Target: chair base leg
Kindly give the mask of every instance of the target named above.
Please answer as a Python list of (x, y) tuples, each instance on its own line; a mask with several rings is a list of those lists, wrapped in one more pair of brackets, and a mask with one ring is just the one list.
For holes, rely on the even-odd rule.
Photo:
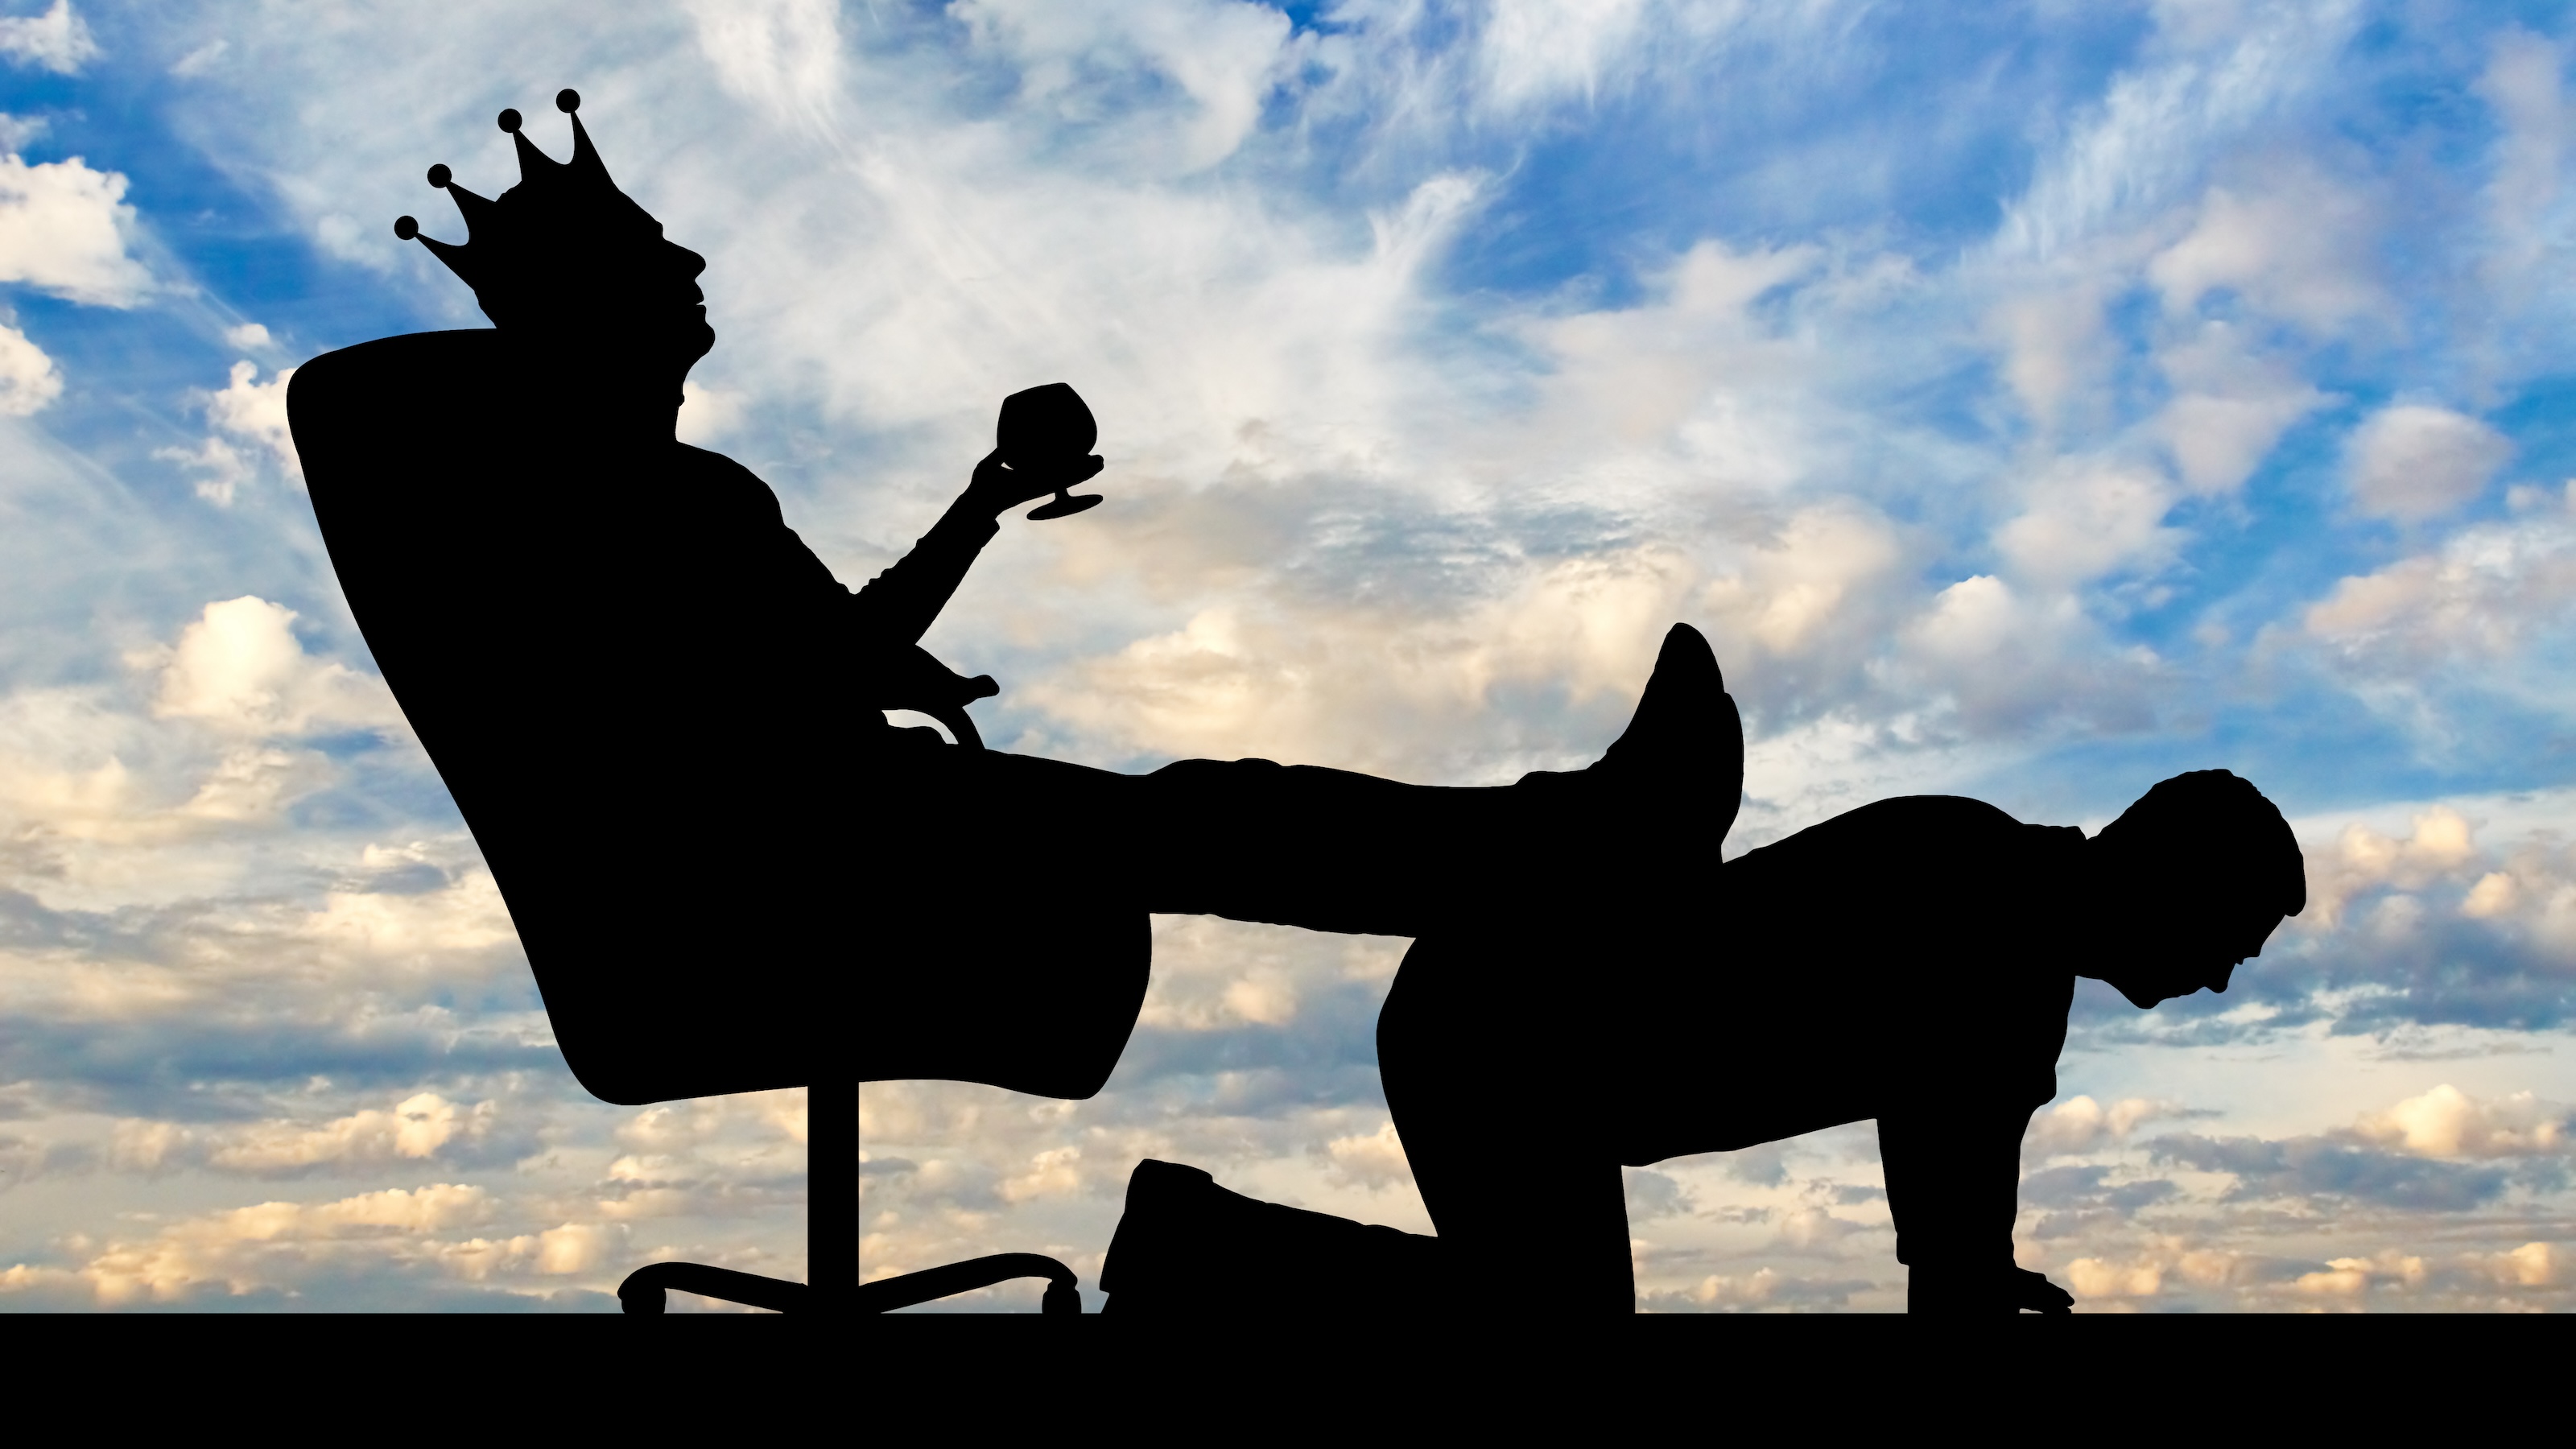
[(1050, 1280), (1040, 1305), (1042, 1314), (1081, 1314), (1082, 1305), (1074, 1273), (1061, 1262), (1040, 1254), (1004, 1253), (877, 1280), (857, 1287), (857, 1311), (863, 1314), (879, 1314), (1022, 1277), (1041, 1277)]
[(624, 1313), (659, 1314), (666, 1312), (666, 1290), (677, 1290), (784, 1313), (806, 1311), (814, 1306), (815, 1296), (809, 1285), (683, 1261), (650, 1264), (630, 1274), (617, 1289)]

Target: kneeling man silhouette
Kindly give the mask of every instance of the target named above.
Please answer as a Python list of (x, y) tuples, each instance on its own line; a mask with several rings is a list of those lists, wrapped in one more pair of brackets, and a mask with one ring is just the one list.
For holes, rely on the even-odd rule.
[[(2303, 861), (2285, 820), (2251, 784), (2221, 769), (2166, 779), (2090, 840), (2077, 828), (2024, 824), (1987, 803), (1940, 795), (1880, 800), (1719, 865), (1719, 845), (1734, 808), (1668, 812), (1616, 850), (1569, 833), (1545, 851), (1557, 881), (1514, 896), (1522, 905), (1416, 941), (1382, 1011), (1377, 1040), (1391, 1112), (1463, 1296), (1577, 1313), (1630, 1312), (1634, 1290), (1620, 1167), (1752, 1145), (1874, 1118), (1913, 1311), (2064, 1311), (2072, 1299), (2013, 1260), (2020, 1144), (2031, 1112), (2051, 1100), (2076, 975), (2104, 979), (2140, 1008), (2205, 989), (2224, 992), (2234, 968), (2305, 904)], [(1698, 760), (1741, 761), (1740, 726), (1706, 642), (1675, 625), (1633, 724), (1610, 756), (1649, 777), (1670, 778)], [(1465, 1266), (1544, 1260), (1548, 1272), (1498, 1279)]]

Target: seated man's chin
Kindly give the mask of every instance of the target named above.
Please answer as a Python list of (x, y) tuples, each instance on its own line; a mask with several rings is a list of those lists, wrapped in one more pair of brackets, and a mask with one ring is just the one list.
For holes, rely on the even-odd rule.
[(2115, 988), (2134, 1005), (2142, 1009), (2150, 1009), (2169, 999), (2189, 994), (2189, 988), (2176, 989), (2160, 984), (2142, 984), (2113, 982)]

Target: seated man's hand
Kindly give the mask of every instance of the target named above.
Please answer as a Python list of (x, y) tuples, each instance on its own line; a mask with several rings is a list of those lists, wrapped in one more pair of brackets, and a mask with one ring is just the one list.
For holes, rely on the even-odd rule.
[(1106, 464), (1098, 454), (1085, 455), (1059, 468), (1024, 470), (1005, 465), (998, 450), (978, 462), (967, 495), (976, 507), (996, 515), (1019, 504), (1046, 497), (1085, 481), (1101, 472)]

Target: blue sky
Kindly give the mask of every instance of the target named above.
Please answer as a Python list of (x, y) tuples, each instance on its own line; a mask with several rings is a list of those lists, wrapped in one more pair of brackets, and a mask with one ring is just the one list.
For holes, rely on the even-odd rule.
[[(2141, 1014), (2091, 986), (2028, 1159), (2020, 1253), (2098, 1309), (2560, 1307), (2573, 1280), (2566, 1027), (2576, 970), (2575, 697), (2570, 34), (2564, 6), (2169, 3), (1905, 8), (1833, 3), (874, 5), (151, 7), (0, 2), (0, 965), (0, 1307), (596, 1307), (627, 1265), (661, 1255), (801, 1272), (802, 1093), (624, 1111), (588, 1101), (560, 1066), (497, 892), (346, 616), (283, 432), (282, 377), (319, 351), (410, 329), (482, 325), (467, 292), (389, 223), (462, 231), (420, 174), (437, 161), (487, 195), (513, 179), (499, 108), (562, 151), (546, 96), (570, 84), (619, 182), (701, 253), (718, 347), (694, 375), (683, 435), (751, 465), (846, 582), (883, 568), (963, 482), (1003, 393), (1061, 377), (1100, 414), (1110, 506), (1059, 525), (1008, 525), (929, 642), (1005, 688), (978, 712), (994, 744), (1122, 769), (1249, 754), (1463, 784), (1586, 762), (1614, 737), (1672, 620), (1709, 633), (1752, 730), (1747, 805), (1727, 854), (1892, 793), (1966, 792), (2034, 820), (2097, 826), (2164, 774), (2222, 764), (2261, 784), (2302, 832), (2314, 900), (2229, 992)], [(865, 1274), (991, 1250), (1052, 1250), (1092, 1281), (1128, 1168), (1147, 1154), (1197, 1163), (1243, 1192), (1424, 1229), (1376, 1084), (1369, 1027), (1404, 943), (1168, 918), (1140, 1033), (1107, 1092), (1080, 1105), (925, 1082), (862, 1091)], [(1902, 1293), (1864, 1126), (1631, 1174), (1641, 1292), (1661, 1309), (1888, 1308)], [(1639, 1024), (1638, 1051), (1715, 1053), (1754, 1023)], [(647, 795), (716, 769), (796, 787), (796, 761), (685, 761)], [(616, 841), (685, 889), (697, 841)], [(422, 418), (416, 444), (473, 460), (473, 418)], [(685, 677), (602, 702), (603, 731)]]

